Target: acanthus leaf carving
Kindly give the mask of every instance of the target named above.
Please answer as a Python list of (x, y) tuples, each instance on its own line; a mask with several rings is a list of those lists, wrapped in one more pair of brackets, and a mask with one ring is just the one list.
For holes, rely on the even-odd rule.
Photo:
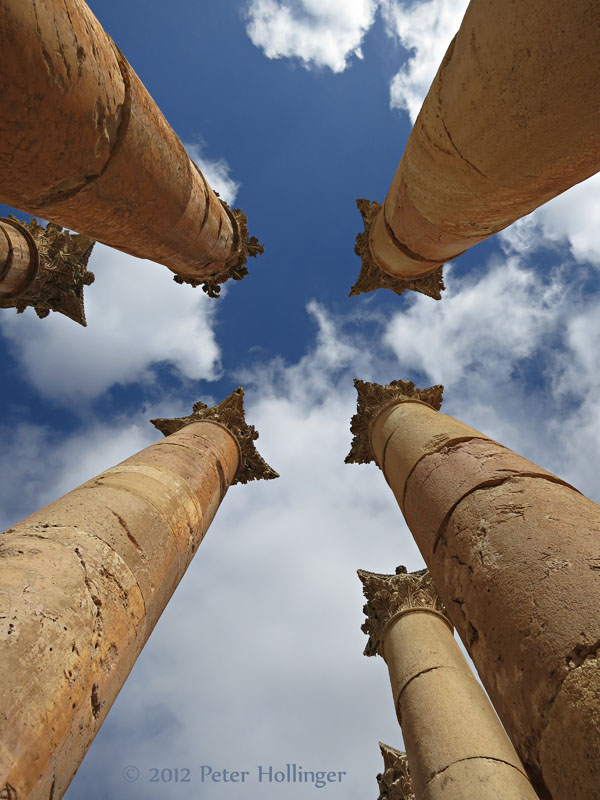
[(151, 420), (152, 424), (167, 437), (185, 426), (200, 421), (214, 421), (225, 427), (233, 434), (237, 441), (240, 449), (240, 464), (231, 485), (238, 483), (244, 484), (256, 479), (271, 480), (280, 476), (264, 460), (255, 448), (254, 442), (259, 438), (259, 434), (255, 427), (246, 423), (243, 403), (244, 391), (242, 387), (238, 387), (226, 398), (215, 406), (209, 407), (203, 402), (199, 401), (194, 404), (192, 413), (185, 417), (169, 419), (161, 418)]
[(380, 750), (384, 761), (384, 772), (377, 775), (377, 780), (380, 792), (378, 800), (415, 800), (407, 755), (403, 752), (395, 749), (379, 741)]
[(224, 266), (220, 267), (215, 273), (206, 278), (196, 279), (179, 275), (174, 275), (174, 281), (180, 284), (188, 284), (195, 288), (200, 285), (202, 289), (211, 299), (220, 297), (221, 286), (228, 280), (241, 280), (249, 273), (246, 264), (249, 256), (255, 258), (259, 255), (264, 254), (264, 247), (255, 236), (249, 237), (247, 216), (239, 209), (231, 209), (226, 202), (219, 198), (224, 209), (231, 221), (234, 232), (234, 239), (232, 245), (233, 253)]
[(404, 566), (399, 566), (394, 575), (374, 573), (358, 569), (358, 575), (363, 585), (363, 592), (367, 602), (363, 608), (366, 618), (361, 630), (370, 637), (363, 654), (367, 656), (383, 655), (382, 645), (385, 628), (394, 615), (413, 609), (430, 609), (446, 616), (445, 608), (433, 583), (429, 571), (425, 569), (409, 573)]
[(27, 288), (14, 298), (0, 298), (0, 307), (7, 308), (14, 307), (20, 314), (28, 307), (33, 307), (39, 318), (46, 318), (51, 311), (61, 313), (81, 325), (86, 326), (84, 303), (84, 286), (91, 285), (96, 277), (87, 268), (88, 261), (95, 243), (94, 240), (82, 234), (72, 233), (51, 222), (44, 228), (33, 218), (28, 224), (11, 215), (4, 220), (20, 230), (30, 243), (31, 258), (35, 258), (36, 252), (38, 263), (34, 278)]
[(443, 385), (435, 385), (426, 389), (417, 389), (412, 381), (395, 380), (385, 385), (355, 379), (354, 384), (357, 391), (357, 412), (352, 418), (350, 428), (353, 438), (350, 451), (345, 459), (345, 463), (369, 463), (374, 461), (370, 440), (370, 427), (375, 418), (386, 408), (396, 403), (411, 400), (418, 400), (431, 406), (434, 410), (439, 411), (442, 405)]
[(356, 238), (355, 252), (361, 259), (361, 270), (357, 280), (350, 290), (349, 296), (355, 296), (362, 293), (367, 293), (382, 288), (390, 289), (399, 296), (409, 290), (418, 292), (437, 300), (441, 300), (441, 293), (445, 288), (443, 277), (443, 267), (439, 266), (434, 271), (427, 275), (419, 278), (405, 279), (391, 275), (383, 270), (372, 254), (369, 240), (371, 227), (377, 215), (382, 208), (382, 204), (361, 198), (356, 201), (364, 223), (364, 231), (358, 234)]

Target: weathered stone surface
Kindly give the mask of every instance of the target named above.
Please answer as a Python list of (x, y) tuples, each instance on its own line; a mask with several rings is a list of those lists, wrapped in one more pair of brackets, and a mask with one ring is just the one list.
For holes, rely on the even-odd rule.
[(511, 765), (493, 759), (479, 758), (456, 762), (432, 778), (425, 788), (421, 800), (475, 800), (483, 797), (520, 800), (527, 797), (533, 800), (536, 796), (527, 777)]
[(598, 41), (596, 25), (597, 6), (593, 0), (534, 2), (471, 0), (459, 31), (447, 51), (414, 126), (383, 208), (372, 227), (371, 252), (390, 274), (403, 278), (426, 274), (564, 191), (600, 169), (600, 88), (595, 63)]
[[(61, 797), (159, 617), (190, 562), (226, 492), (239, 471), (241, 450), (236, 435), (224, 425), (240, 418), (225, 401), (219, 421), (203, 418), (200, 413), (166, 438), (99, 475), (0, 535), (0, 654), (5, 667), (0, 685), (0, 718), (10, 722), (0, 747), (0, 793), (34, 800)], [(251, 443), (255, 430), (246, 425), (245, 435)]]
[[(548, 716), (548, 722), (542, 737), (540, 749), (546, 780), (553, 795), (578, 798), (590, 797), (589, 784), (600, 786), (600, 711), (600, 666), (598, 655), (599, 643), (598, 648), (578, 666), (583, 654), (576, 657), (571, 670), (564, 681)], [(573, 758), (565, 765), (563, 740), (565, 730), (573, 741), (569, 749)]]
[[(495, 774), (495, 763), (501, 761), (525, 776), (523, 768), (491, 705), (479, 683), (469, 674), (466, 661), (462, 669), (454, 669), (443, 666), (422, 671), (407, 684), (397, 703), (416, 797), (421, 797), (432, 779), (458, 762), (482, 760), (481, 771)], [(476, 795), (471, 794), (472, 786), (467, 784), (463, 786), (464, 797), (474, 796), (481, 800), (497, 800), (496, 787), (481, 785)], [(511, 796), (516, 800), (537, 797), (530, 785), (529, 792)], [(511, 795), (503, 792), (503, 800)]]
[(435, 452), (424, 456), (417, 462), (406, 483), (403, 501), (403, 511), (408, 525), (421, 546), (432, 552), (437, 546), (437, 540), (445, 520), (459, 502), (471, 492), (481, 486), (497, 484), (506, 480), (511, 476), (528, 475), (540, 476), (557, 483), (566, 484), (547, 470), (537, 466), (510, 450), (490, 440), (474, 438), (443, 446)]
[[(476, 797), (480, 800), (497, 800), (499, 781), (507, 769), (519, 774), (517, 778), (508, 772), (501, 797), (513, 800), (535, 800), (536, 795), (527, 780), (521, 763), (483, 689), (471, 672), (456, 642), (427, 570), (407, 574), (400, 568), (395, 576), (387, 576), (359, 571), (368, 602), (365, 608), (367, 623), (362, 629), (371, 636), (365, 655), (372, 655), (374, 644), (388, 665), (395, 706), (411, 768), (411, 782), (416, 797), (441, 798), (444, 784), (453, 785), (456, 798)], [(472, 770), (475, 783), (463, 772), (453, 772), (453, 766), (467, 762), (478, 767)]]
[(422, 406), (401, 404), (386, 410), (373, 422), (371, 441), (374, 454), (402, 509), (403, 508), (407, 483), (412, 472), (423, 457), (435, 453), (442, 447), (463, 441), (478, 439), (490, 440), (478, 431), (452, 418)]
[(270, 480), (280, 476), (265, 462), (255, 448), (254, 443), (260, 436), (255, 427), (247, 424), (245, 420), (243, 400), (244, 392), (242, 387), (238, 387), (234, 392), (219, 404), (210, 408), (200, 401), (194, 404), (192, 414), (185, 417), (172, 419), (157, 419), (151, 420), (156, 428), (167, 436), (194, 422), (202, 420), (210, 421), (225, 428), (234, 438), (239, 448), (239, 465), (238, 470), (231, 483), (246, 483), (253, 480), (262, 479)]
[(3, 44), (0, 59), (0, 176), (0, 196), (3, 202), (22, 209), (47, 202), (52, 198), (77, 191), (102, 174), (120, 137), (126, 99), (126, 89), (116, 53), (109, 38), (85, 3), (80, 0), (5, 0), (0, 17), (0, 39)]
[[(556, 800), (582, 800), (595, 794), (600, 770), (600, 739), (597, 734), (600, 711), (600, 681), (596, 661), (600, 646), (600, 563), (599, 558), (600, 508), (560, 479), (459, 422), (421, 404), (403, 402), (385, 409), (370, 423), (373, 452), (397, 498), (450, 617), (466, 645), (487, 690), (541, 798)], [(407, 623), (402, 618), (390, 628)]]
[(15, 798), (61, 797), (120, 689), (147, 635), (144, 603), (136, 581), (124, 559), (94, 535), (66, 526), (19, 526), (0, 535), (0, 563), (3, 609), (0, 621), (0, 644), (4, 676), (0, 685), (0, 716), (4, 720), (0, 757), (1, 786), (12, 785)]
[[(556, 771), (552, 758), (545, 760), (539, 746), (564, 680), (588, 655), (597, 652), (600, 640), (600, 585), (598, 545), (600, 530), (600, 508), (568, 487), (533, 477), (509, 477), (503, 484), (481, 488), (462, 499), (442, 529), (437, 550), (428, 557), (429, 565), (450, 617), (464, 641), (495, 706), (531, 774), (547, 783), (546, 770)], [(580, 746), (599, 715), (598, 697), (592, 692), (584, 709), (577, 705), (570, 710), (572, 724), (561, 733), (563, 787), (569, 785), (569, 798), (586, 798), (598, 772), (597, 748), (582, 762)], [(554, 799), (568, 796), (561, 789), (548, 786)], [(560, 735), (555, 721), (553, 735)], [(578, 795), (576, 786), (585, 787)], [(565, 710), (556, 719), (565, 718)]]
[(244, 266), (248, 256), (262, 252), (257, 240), (249, 238), (242, 213), (232, 212), (213, 192), (137, 76), (83, 0), (30, 0), (5, 0), (0, 17), (0, 38), (6, 45), (0, 53), (0, 201), (48, 219), (131, 254), (163, 263), (181, 278), (204, 284), (205, 290), (216, 297), (219, 285), (229, 278), (240, 279), (247, 271)]

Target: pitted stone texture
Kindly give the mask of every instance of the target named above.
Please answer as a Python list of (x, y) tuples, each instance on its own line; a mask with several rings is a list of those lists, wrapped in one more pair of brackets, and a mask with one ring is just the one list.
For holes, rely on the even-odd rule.
[(8, 654), (8, 675), (0, 686), (0, 716), (11, 720), (10, 735), (0, 751), (0, 771), (19, 796), (45, 800), (53, 794), (61, 797), (156, 622), (192, 558), (238, 468), (239, 450), (235, 439), (223, 426), (197, 421), (117, 465), (39, 511), (0, 536), (0, 648)]
[(262, 246), (248, 236), (244, 215), (231, 212), (212, 190), (136, 74), (82, 0), (5, 0), (0, 18), (0, 38), (6, 45), (0, 53), (0, 81), (1, 201), (64, 226), (133, 255), (163, 263), (181, 279), (211, 283), (204, 288), (215, 297), (218, 293), (215, 282), (244, 277), (246, 257), (262, 252)]
[(482, 433), (423, 404), (411, 403), (401, 403), (382, 412), (374, 421), (371, 433), (371, 443), (377, 462), (380, 466), (402, 509), (403, 508), (405, 487), (411, 472), (422, 458), (431, 453), (435, 453), (444, 446), (454, 442), (475, 438), (488, 439)]
[(398, 712), (398, 701), (404, 689), (415, 677), (424, 672), (445, 668), (457, 670), (466, 670), (467, 677), (469, 668), (460, 650), (456, 644), (450, 627), (439, 615), (427, 610), (415, 610), (408, 613), (404, 613), (396, 618), (388, 627), (385, 634), (384, 655), (389, 670), (395, 706)]
[[(438, 611), (421, 609), (403, 612), (392, 618), (384, 633), (383, 653), (388, 666), (395, 705), (411, 769), (415, 797), (440, 797), (440, 775), (452, 775), (453, 765), (464, 762), (481, 762), (476, 769), (478, 795), (473, 795), (473, 786), (468, 782), (461, 784), (462, 797), (475, 797), (479, 800), (497, 800), (498, 782), (496, 778), (499, 763), (521, 774), (521, 778), (508, 777), (507, 793), (500, 795), (517, 800), (535, 800), (536, 795), (527, 780), (521, 762), (479, 682), (475, 678), (456, 642), (446, 619)], [(515, 786), (523, 790), (521, 794), (512, 793)]]
[(446, 261), (515, 221), (556, 195), (597, 172), (600, 167), (600, 86), (595, 67), (597, 6), (593, 0), (534, 2), (472, 0), (457, 34), (444, 57), (413, 128), (385, 203), (386, 219), (396, 239), (418, 258), (411, 264), (399, 249), (394, 274), (414, 274), (424, 260)]
[[(557, 769), (552, 763), (544, 763), (538, 748), (562, 682), (600, 642), (600, 580), (598, 544), (600, 532), (600, 507), (569, 488), (541, 478), (510, 478), (500, 485), (479, 489), (462, 500), (449, 518), (435, 552), (425, 552), (425, 557), (451, 619), (468, 649), (489, 694), (541, 796), (547, 796), (541, 775), (549, 768), (552, 775)], [(561, 740), (561, 764), (580, 764), (583, 772), (578, 781), (591, 795), (599, 764), (588, 759), (581, 765), (580, 745), (597, 718), (599, 705), (594, 703), (570, 712), (573, 724), (560, 735), (556, 722), (552, 734)], [(552, 796), (556, 800), (568, 797), (561, 790)]]
[[(127, 128), (119, 145), (102, 175), (72, 197), (54, 200), (28, 209), (80, 230), (98, 240), (136, 256), (150, 258), (183, 275), (198, 278), (204, 278), (222, 269), (232, 254), (234, 231), (231, 221), (213, 192), (192, 164), (182, 144), (130, 66), (122, 59), (127, 81), (129, 110)], [(80, 223), (84, 219), (88, 220), (83, 228)]]
[(478, 487), (501, 482), (512, 476), (527, 475), (536, 475), (557, 483), (566, 484), (551, 473), (501, 445), (486, 439), (472, 439), (443, 446), (438, 450), (421, 458), (412, 471), (406, 485), (403, 511), (408, 525), (420, 545), (429, 552), (435, 548), (439, 533), (447, 517), (460, 500)]
[(52, 197), (77, 190), (102, 173), (119, 138), (126, 92), (118, 61), (110, 40), (89, 8), (82, 0), (4, 0), (0, 17), (0, 39), (3, 43), (0, 58), (0, 172), (2, 176), (0, 198), (3, 203), (26, 210)]
[(2, 649), (3, 677), (0, 687), (1, 716), (5, 721), (0, 752), (0, 776), (15, 789), (15, 796), (39, 799), (63, 795), (80, 760), (98, 730), (148, 635), (143, 600), (136, 580), (124, 561), (100, 539), (65, 526), (18, 527), (0, 535), (0, 561), (3, 611), (0, 621), (0, 645)]
[[(540, 751), (545, 777), (553, 797), (570, 797), (574, 800), (587, 800), (591, 797), (590, 786), (600, 787), (600, 663), (597, 656), (589, 656), (582, 665), (573, 669), (563, 683), (550, 712), (547, 725), (542, 737)], [(563, 739), (565, 730), (573, 740), (569, 747), (571, 757), (566, 760)]]
[[(421, 673), (406, 686), (400, 698), (399, 705), (404, 740), (411, 769), (411, 775), (416, 796), (421, 797), (428, 783), (438, 774), (458, 761), (486, 759), (480, 770), (494, 773), (494, 763), (499, 760), (511, 765), (514, 770), (522, 772), (522, 765), (479, 683), (469, 674), (466, 662), (462, 670), (442, 667)], [(497, 800), (497, 794), (472, 794), (479, 800)], [(518, 800), (537, 797), (530, 786), (530, 791)]]
[(537, 796), (526, 776), (509, 764), (491, 759), (477, 758), (456, 762), (433, 778), (427, 785), (420, 800), (479, 800), (484, 797), (493, 800), (536, 800)]

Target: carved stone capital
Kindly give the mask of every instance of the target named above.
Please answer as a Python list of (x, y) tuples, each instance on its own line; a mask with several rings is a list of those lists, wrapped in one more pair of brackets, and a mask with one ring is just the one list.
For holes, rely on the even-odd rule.
[(358, 569), (358, 575), (363, 585), (363, 592), (367, 602), (363, 608), (367, 619), (360, 629), (370, 637), (364, 651), (365, 656), (383, 655), (382, 645), (386, 626), (395, 615), (415, 609), (428, 609), (446, 615), (445, 610), (427, 569), (408, 573), (405, 567), (399, 566), (394, 575), (373, 573)]
[(384, 762), (384, 772), (377, 775), (377, 780), (380, 792), (378, 800), (415, 800), (407, 757), (405, 753), (395, 749), (379, 741), (380, 748)]
[(358, 279), (350, 291), (349, 296), (370, 292), (380, 288), (387, 288), (400, 295), (409, 290), (419, 292), (437, 300), (441, 300), (441, 293), (445, 288), (443, 277), (443, 267), (436, 268), (434, 272), (422, 277), (410, 279), (404, 279), (391, 275), (382, 269), (372, 253), (370, 245), (370, 233), (371, 227), (377, 215), (382, 208), (381, 204), (363, 199), (357, 199), (356, 203), (362, 217), (365, 230), (356, 236), (355, 252), (361, 259), (362, 266)]
[(438, 412), (442, 404), (443, 386), (437, 385), (422, 390), (415, 387), (413, 382), (397, 380), (385, 385), (355, 379), (354, 384), (358, 394), (357, 403), (357, 412), (352, 418), (350, 427), (353, 438), (350, 451), (345, 459), (345, 463), (369, 463), (374, 460), (370, 439), (370, 427), (377, 416), (385, 409), (399, 402), (417, 400), (427, 404)]
[(13, 216), (1, 219), (20, 231), (29, 243), (31, 274), (31, 280), (21, 292), (14, 296), (0, 294), (0, 308), (16, 308), (17, 313), (22, 313), (28, 306), (33, 307), (39, 318), (46, 318), (51, 311), (61, 313), (85, 327), (86, 323), (84, 307), (83, 287), (93, 283), (95, 275), (86, 268), (95, 241), (82, 234), (74, 234), (64, 230), (58, 225), (50, 222), (44, 229), (34, 218), (27, 224)]
[(264, 247), (255, 236), (250, 237), (248, 232), (246, 215), (239, 209), (231, 210), (227, 203), (220, 199), (222, 205), (231, 221), (234, 233), (234, 239), (232, 245), (233, 254), (224, 266), (219, 271), (207, 278), (197, 280), (179, 275), (174, 276), (174, 281), (181, 284), (185, 283), (195, 287), (201, 285), (203, 291), (213, 298), (219, 297), (222, 284), (230, 279), (241, 280), (248, 274), (248, 270), (245, 266), (247, 259), (264, 253)]
[(267, 480), (274, 479), (280, 476), (263, 460), (254, 445), (254, 441), (260, 437), (254, 426), (246, 424), (243, 403), (244, 392), (242, 387), (238, 387), (226, 398), (214, 407), (209, 407), (200, 401), (194, 404), (192, 413), (186, 417), (169, 419), (163, 418), (151, 420), (152, 424), (162, 433), (166, 436), (173, 434), (185, 426), (200, 421), (214, 421), (225, 427), (233, 434), (237, 441), (240, 449), (240, 464), (231, 485), (238, 483), (244, 484), (254, 480), (262, 479)]

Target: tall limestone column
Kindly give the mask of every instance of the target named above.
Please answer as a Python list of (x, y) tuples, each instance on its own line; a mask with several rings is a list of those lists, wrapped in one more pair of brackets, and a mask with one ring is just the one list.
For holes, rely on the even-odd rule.
[(1, 0), (0, 13), (0, 201), (72, 229), (125, 252), (162, 263), (178, 275), (180, 282), (202, 283), (207, 293), (217, 296), (220, 284), (229, 278), (240, 279), (248, 272), (244, 265), (248, 257), (263, 251), (256, 238), (248, 238), (246, 217), (238, 210), (231, 211), (215, 194), (127, 61), (83, 0)]
[(427, 570), (408, 574), (401, 566), (395, 575), (384, 575), (358, 570), (367, 602), (364, 608), (367, 620), (361, 629), (370, 636), (364, 655), (381, 655), (388, 666), (397, 716), (402, 729), (410, 770), (410, 776), (416, 800), (498, 800), (538, 800), (519, 759), (481, 686), (472, 673), (453, 636), (453, 629)]
[(352, 422), (354, 440), (347, 462), (377, 462), (395, 495), (427, 565), (448, 614), (464, 642), (489, 695), (540, 797), (555, 800), (589, 800), (600, 784), (600, 507), (562, 480), (457, 420), (440, 413), (442, 386), (418, 391), (411, 382), (395, 381), (386, 386), (357, 381), (358, 411)]
[(270, 479), (278, 476), (257, 454), (253, 443), (259, 434), (244, 421), (242, 388), (212, 409), (198, 402), (189, 418), (153, 421), (167, 437), (96, 477), (0, 535), (0, 638), (2, 673), (0, 684), (0, 798), (57, 799), (62, 796), (156, 623), (201, 542), (229, 486), (260, 478)]
[(40, 318), (48, 316), (51, 311), (59, 312), (82, 325), (86, 325), (84, 306), (83, 287), (94, 282), (94, 274), (86, 269), (88, 260), (95, 242), (82, 234), (72, 234), (51, 222), (45, 228), (33, 220), (26, 224), (12, 216), (8, 218), (0, 218), (0, 308), (17, 308), (17, 313), (21, 313), (29, 306), (33, 307)]
[(600, 83), (597, 66), (600, 32), (597, 23), (597, 2), (590, 0), (471, 0), (461, 25), (445, 55), (415, 123), (383, 206), (363, 200), (358, 201), (366, 229), (357, 239), (357, 252), (362, 258), (363, 270), (351, 294), (387, 287), (399, 293), (410, 288), (438, 298), (443, 285), (440, 266), (600, 170)]

